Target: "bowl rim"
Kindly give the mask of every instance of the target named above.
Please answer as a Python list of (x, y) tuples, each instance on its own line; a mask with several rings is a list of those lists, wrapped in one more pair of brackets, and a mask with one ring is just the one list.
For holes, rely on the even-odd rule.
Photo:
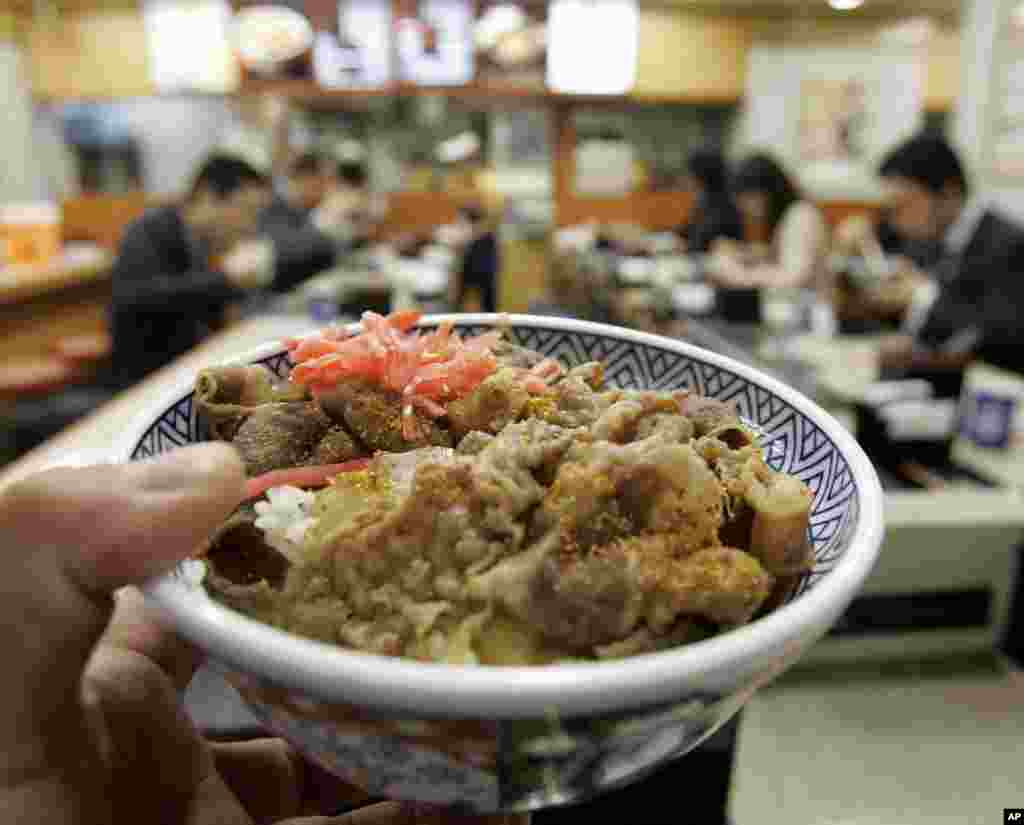
[[(834, 567), (801, 596), (752, 623), (704, 641), (666, 651), (610, 661), (523, 667), (468, 666), (426, 663), (359, 652), (292, 635), (242, 615), (211, 600), (187, 596), (185, 586), (169, 574), (147, 583), (143, 589), (168, 615), (180, 633), (220, 662), (276, 684), (314, 697), (423, 718), (535, 718), (555, 713), (562, 717), (620, 710), (678, 700), (683, 686), (730, 682), (728, 674), (756, 668), (765, 682), (785, 666), (790, 643), (820, 637), (857, 592), (873, 566), (884, 535), (884, 506), (881, 486), (871, 462), (850, 433), (821, 407), (775, 378), (745, 364), (680, 340), (593, 322), (549, 316), (474, 314), (425, 315), (420, 324), (434, 324), (447, 320), (467, 325), (488, 326), (502, 321), (513, 326), (553, 328), (663, 348), (720, 367), (771, 392), (812, 421), (828, 436), (847, 462), (859, 501), (859, 516), (849, 545)], [(154, 421), (154, 409), (162, 413), (192, 390), (195, 375), (190, 372), (137, 416), (113, 458), (125, 462)], [(279, 342), (270, 342), (219, 364), (249, 363), (284, 351)]]

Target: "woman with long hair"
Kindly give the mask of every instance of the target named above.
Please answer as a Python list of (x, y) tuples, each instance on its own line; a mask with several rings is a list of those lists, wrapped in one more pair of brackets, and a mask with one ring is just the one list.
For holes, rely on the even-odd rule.
[(719, 255), (714, 277), (721, 285), (736, 287), (795, 287), (824, 288), (827, 270), (828, 230), (823, 217), (815, 205), (803, 197), (795, 184), (779, 163), (767, 154), (755, 154), (744, 161), (736, 171), (732, 188), (739, 209), (747, 225), (761, 225), (767, 229), (769, 240), (767, 254), (759, 260), (751, 261), (729, 252)]
[(724, 238), (741, 241), (743, 237), (743, 225), (741, 216), (730, 192), (728, 169), (721, 152), (714, 149), (698, 149), (690, 155), (687, 165), (689, 185), (695, 196), (694, 204), (687, 223), (679, 232), (689, 253), (709, 253), (715, 241)]

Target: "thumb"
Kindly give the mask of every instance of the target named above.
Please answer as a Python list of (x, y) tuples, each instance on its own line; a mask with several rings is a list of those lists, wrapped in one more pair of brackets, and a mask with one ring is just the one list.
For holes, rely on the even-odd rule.
[[(57, 469), (22, 481), (0, 496), (0, 545), (8, 563), (0, 581), (0, 649), (5, 650), (5, 665), (15, 671), (0, 687), (0, 707), (14, 710), (19, 724), (35, 724), (68, 701), (77, 701), (79, 679), (90, 652), (111, 617), (114, 589), (159, 575), (193, 552), (238, 504), (243, 496), (244, 475), (238, 455), (226, 445), (204, 445), (175, 451), (152, 461), (74, 469)], [(0, 737), (5, 723), (5, 714), (0, 712)]]

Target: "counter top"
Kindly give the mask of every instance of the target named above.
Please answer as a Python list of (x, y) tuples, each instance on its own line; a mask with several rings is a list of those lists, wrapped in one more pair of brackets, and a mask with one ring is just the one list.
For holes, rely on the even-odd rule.
[(91, 245), (69, 245), (57, 258), (42, 264), (0, 266), (0, 305), (15, 304), (55, 291), (96, 282), (108, 278), (113, 258), (111, 254), (99, 247)]

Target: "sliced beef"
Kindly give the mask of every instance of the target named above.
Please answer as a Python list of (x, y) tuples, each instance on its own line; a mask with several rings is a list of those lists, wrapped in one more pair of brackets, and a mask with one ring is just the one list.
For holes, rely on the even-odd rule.
[(500, 369), (483, 381), (472, 391), (464, 397), (448, 404), (448, 418), (453, 435), (458, 439), (473, 431), (497, 434), (509, 424), (520, 418), (530, 398), (517, 372), (510, 369)]
[(320, 394), (318, 399), (323, 409), (334, 422), (342, 425), (372, 451), (403, 452), (425, 446), (452, 446), (451, 436), (435, 420), (416, 412), (417, 430), (426, 435), (409, 441), (404, 437), (402, 425), (402, 400), (400, 394), (360, 381), (342, 381), (330, 390)]
[(255, 527), (256, 514), (247, 505), (224, 524), (211, 540), (204, 554), (207, 567), (205, 584), (212, 595), (232, 607), (262, 613), (269, 610), (275, 602), (276, 594), (283, 586), (291, 563), (286, 556), (267, 542), (262, 531)]
[(425, 448), (398, 455), (381, 454), (364, 473), (341, 476), (327, 495), (357, 498), (360, 503), (352, 512), (321, 527), (323, 540), (319, 559), (289, 576), (284, 595), (285, 601), (301, 603), (313, 581), (331, 581), (331, 592), (342, 595), (351, 615), (348, 623), (375, 638), (399, 638), (406, 654), (423, 641), (418, 634), (425, 616), (414, 606), (447, 603), (460, 606), (437, 614), (436, 623), (467, 621), (475, 602), (480, 610), (486, 599), (474, 594), (471, 583), (506, 558), (521, 554), (526, 536), (525, 516), (541, 502), (545, 488), (534, 478), (534, 471), (558, 462), (577, 434), (535, 420), (511, 425), (473, 458), (461, 457), (448, 448)]
[(595, 552), (584, 557), (569, 557), (553, 554), (544, 559), (531, 579), (525, 609), (525, 618), (547, 638), (573, 650), (584, 651), (625, 638), (633, 631), (639, 621), (642, 602), (623, 554)]
[(318, 465), (338, 464), (365, 456), (365, 451), (343, 427), (338, 425), (332, 425), (316, 445), (310, 458), (310, 463)]
[(567, 371), (562, 380), (581, 380), (594, 391), (598, 391), (603, 388), (605, 372), (603, 363), (598, 361), (593, 361), (582, 364)]
[(530, 369), (543, 361), (545, 357), (537, 352), (517, 345), (502, 338), (494, 347), (492, 351), (498, 361), (500, 366), (524, 369)]
[[(674, 441), (685, 441), (688, 430), (692, 435), (692, 426), (688, 427), (688, 421), (678, 414), (678, 404), (671, 396), (654, 393), (636, 393), (614, 403), (605, 409), (591, 427), (591, 434), (596, 441), (609, 441), (620, 444), (628, 443), (662, 431)], [(658, 422), (650, 421), (644, 426), (646, 420), (659, 415)], [(668, 415), (668, 424), (664, 417)]]
[(699, 438), (707, 436), (718, 438), (734, 448), (751, 444), (754, 440), (739, 418), (734, 404), (714, 398), (706, 398), (696, 395), (685, 395), (680, 401), (679, 405), (683, 415), (693, 423), (693, 433)]
[(304, 389), (286, 382), (280, 382), (269, 369), (261, 365), (223, 367), (204, 370), (199, 373), (195, 386), (195, 402), (199, 413), (205, 420), (211, 435), (218, 440), (230, 440), (244, 420), (263, 404), (298, 401), (307, 398)]
[(460, 440), (456, 449), (457, 453), (464, 456), (471, 456), (478, 455), (496, 437), (491, 434), (479, 431), (474, 431), (469, 433)]
[(238, 428), (231, 442), (242, 455), (248, 476), (255, 476), (277, 469), (298, 466), (307, 463), (332, 426), (332, 422), (324, 413), (316, 402), (267, 403), (255, 408)]
[(720, 624), (737, 625), (748, 622), (770, 595), (774, 584), (774, 578), (752, 555), (736, 549), (724, 547), (711, 547), (699, 551), (681, 560), (647, 555), (640, 556), (637, 569), (638, 584), (647, 597), (645, 617), (649, 625), (661, 630), (671, 625), (682, 615), (698, 616)]

